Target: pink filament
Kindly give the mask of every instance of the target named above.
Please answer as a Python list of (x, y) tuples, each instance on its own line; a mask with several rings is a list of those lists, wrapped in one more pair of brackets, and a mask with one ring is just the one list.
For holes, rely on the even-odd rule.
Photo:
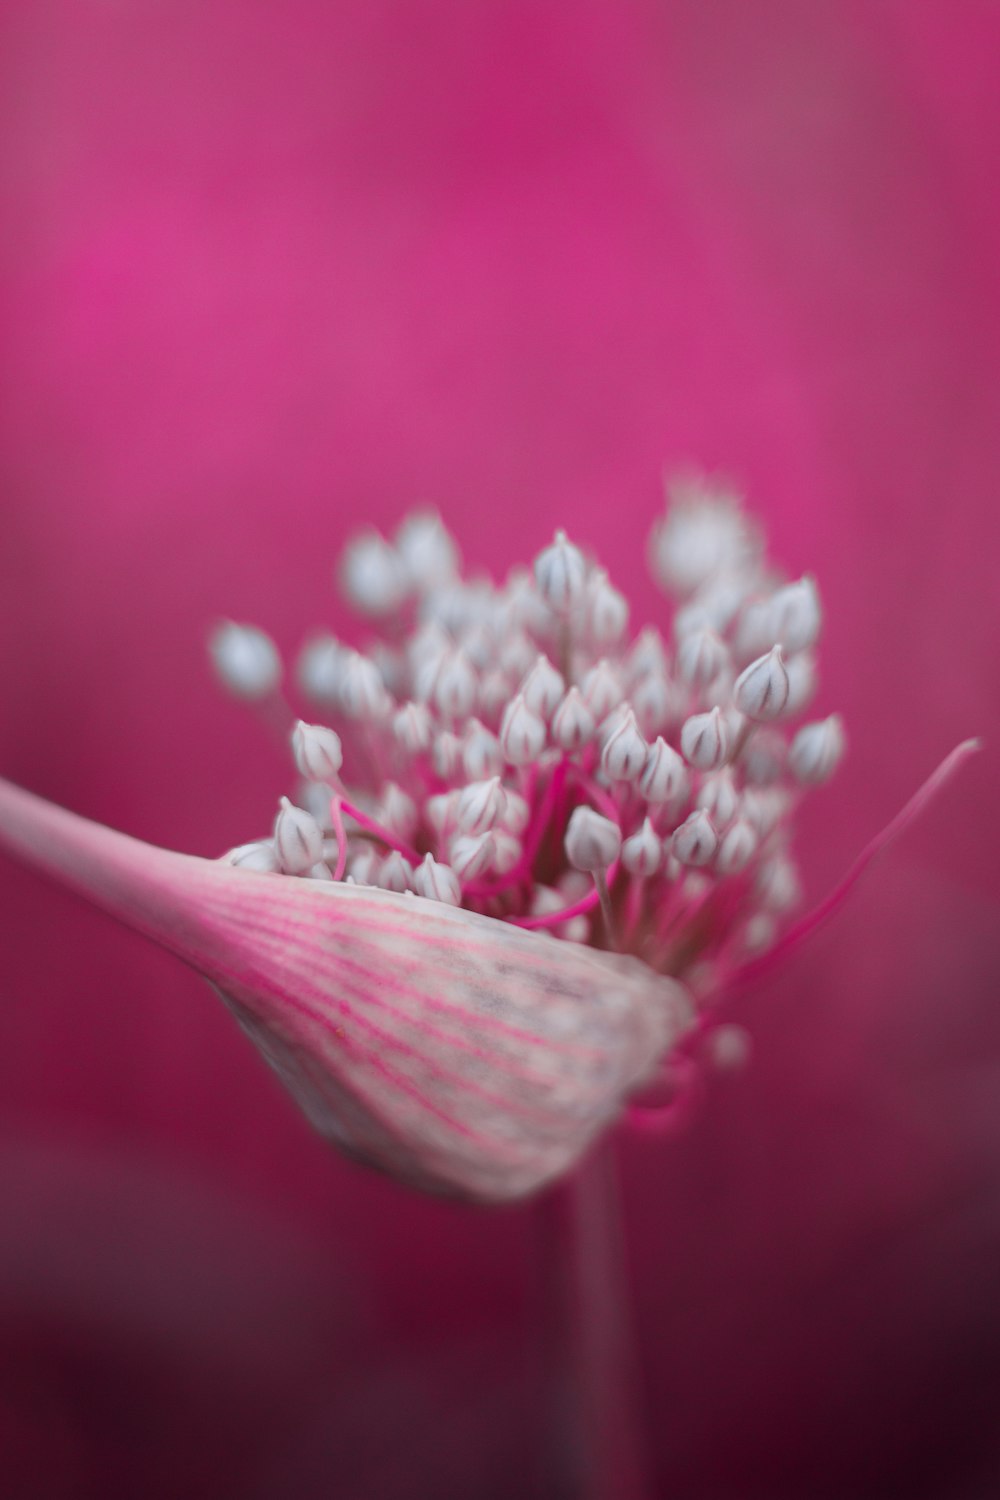
[(346, 865), (347, 851), (347, 840), (343, 824), (341, 799), (338, 795), (332, 799), (331, 808), (331, 822), (338, 844), (338, 854), (333, 878), (338, 881), (342, 879)]
[[(514, 925), (531, 930), (556, 926), (576, 916), (590, 911), (599, 903), (599, 892), (596, 886), (571, 906), (544, 915), (529, 917), (507, 919)], [(613, 883), (619, 867), (619, 862), (615, 861), (607, 870), (607, 882), (609, 889)]]
[[(361, 826), (389, 847), (394, 849), (404, 856), (411, 864), (416, 865), (421, 862), (421, 855), (406, 843), (387, 830), (382, 825), (359, 810), (347, 798), (336, 797), (332, 806), (336, 809), (342, 809)], [(341, 839), (341, 848), (345, 848), (346, 840), (342, 838), (343, 827), (342, 822), (338, 835)]]
[(921, 814), (962, 763), (982, 747), (980, 739), (968, 739), (954, 748), (883, 830), (871, 840), (857, 857), (843, 878), (823, 900), (790, 929), (771, 950), (737, 969), (731, 978), (731, 983), (742, 983), (755, 979), (770, 969), (822, 925), (837, 911), (872, 861)]
[[(598, 808), (611, 820), (618, 824), (618, 810), (613, 800), (578, 766), (564, 758), (550, 780), (543, 803), (546, 819), (551, 811), (550, 800), (554, 802), (557, 796), (561, 796), (565, 775), (568, 770), (573, 770), (577, 781)], [(508, 919), (511, 924), (530, 930), (553, 928), (576, 916), (590, 912), (599, 903), (600, 895), (596, 884), (594, 889), (568, 907), (543, 915)], [(606, 879), (609, 890), (613, 886), (619, 867), (620, 861), (616, 860), (608, 867)], [(540, 831), (533, 842), (536, 853), (541, 835)], [(544, 830), (545, 823), (539, 810), (539, 827)]]

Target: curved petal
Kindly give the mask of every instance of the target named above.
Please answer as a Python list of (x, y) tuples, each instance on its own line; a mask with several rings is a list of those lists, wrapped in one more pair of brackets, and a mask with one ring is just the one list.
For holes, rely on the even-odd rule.
[(269, 876), (148, 846), (58, 808), (0, 781), (0, 844), (174, 952), (210, 979), (318, 1129), (352, 1154), (420, 1187), (486, 1200), (503, 1200), (527, 1194), (568, 1169), (689, 1021), (685, 991), (641, 965), (420, 898), (336, 883)]

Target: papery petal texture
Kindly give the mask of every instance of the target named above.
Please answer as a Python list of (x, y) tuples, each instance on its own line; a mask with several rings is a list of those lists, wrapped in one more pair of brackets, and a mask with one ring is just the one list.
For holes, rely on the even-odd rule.
[(559, 942), (482, 916), (415, 897), (337, 883), (274, 877), (153, 847), (93, 823), (0, 781), (0, 844), (172, 951), (210, 979), (317, 1128), (348, 1152), (419, 1187), (487, 1201), (510, 1200), (534, 1191), (568, 1169), (689, 1023), (685, 989), (637, 962)]

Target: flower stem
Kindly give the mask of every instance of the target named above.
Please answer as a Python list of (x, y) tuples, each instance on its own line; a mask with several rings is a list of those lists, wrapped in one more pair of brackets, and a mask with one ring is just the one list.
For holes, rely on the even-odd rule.
[(607, 1139), (599, 1144), (576, 1172), (545, 1204), (543, 1226), (551, 1262), (547, 1279), (559, 1303), (559, 1322), (578, 1414), (574, 1447), (576, 1473), (573, 1493), (585, 1500), (651, 1500), (640, 1417), (639, 1379), (628, 1290), (620, 1191), (614, 1145)]

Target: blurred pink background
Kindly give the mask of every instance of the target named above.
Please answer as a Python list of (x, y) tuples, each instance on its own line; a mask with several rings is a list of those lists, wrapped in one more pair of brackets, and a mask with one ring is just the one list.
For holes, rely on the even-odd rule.
[[(663, 464), (693, 460), (739, 476), (789, 572), (816, 571), (828, 609), (820, 709), (844, 712), (851, 756), (802, 821), (809, 892), (818, 895), (957, 739), (979, 732), (988, 748), (814, 944), (740, 1008), (757, 1041), (751, 1072), (712, 1087), (707, 1111), (679, 1142), (624, 1142), (627, 1205), (658, 1492), (713, 1500), (994, 1496), (1000, 1485), (1000, 1028), (997, 937), (998, 553), (1000, 9), (990, 1), (582, 0), (577, 4), (282, 0), (38, 0), (1, 8), (0, 773), (92, 817), (185, 851), (213, 854), (264, 829), (287, 779), (283, 759), (210, 681), (202, 641), (217, 615), (258, 621), (290, 651), (313, 625), (347, 626), (330, 584), (338, 547), (361, 521), (390, 526), (417, 501), (438, 504), (472, 564), (501, 570), (538, 550), (559, 523), (602, 557), (644, 621), (660, 608), (642, 560)], [(0, 864), (0, 1451), (17, 1500), (94, 1496), (482, 1497), (553, 1493), (544, 1477), (531, 1213), (466, 1211), (411, 1196), (331, 1155), (292, 1108), (201, 980), (66, 896)]]

